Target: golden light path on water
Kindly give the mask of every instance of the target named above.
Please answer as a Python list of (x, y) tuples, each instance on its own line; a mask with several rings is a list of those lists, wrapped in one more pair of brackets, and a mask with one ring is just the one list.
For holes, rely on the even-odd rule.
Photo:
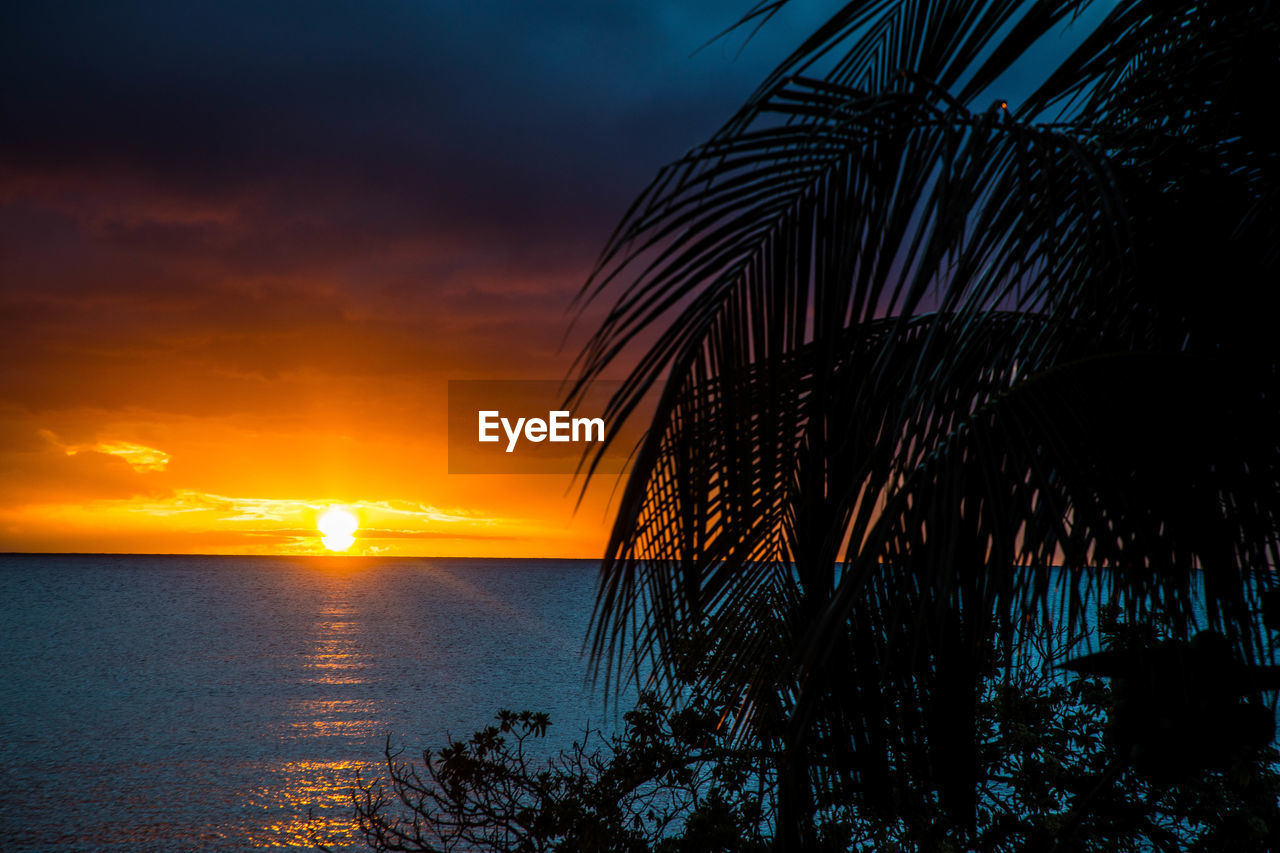
[[(343, 572), (331, 569), (334, 583), (316, 615), (310, 639), (310, 648), (303, 662), (303, 684), (322, 694), (290, 702), (284, 736), (292, 739), (334, 742), (339, 739), (364, 740), (386, 730), (386, 723), (374, 698), (350, 698), (351, 691), (365, 685), (370, 661), (361, 643), (362, 633), (358, 606), (349, 596), (349, 587), (341, 582)], [(302, 847), (311, 849), (318, 842), (337, 849), (359, 843), (351, 818), (351, 789), (357, 774), (367, 779), (380, 769), (372, 760), (337, 760), (333, 761), (289, 761), (272, 769), (276, 784), (257, 792), (263, 808), (272, 816), (263, 826), (271, 840), (258, 846), (278, 848)]]
[(351, 780), (357, 773), (367, 769), (367, 761), (316, 761), (312, 762), (292, 762), (273, 768), (273, 774), (285, 784), (269, 789), (260, 789), (251, 799), (251, 805), (260, 805), (270, 816), (262, 825), (269, 839), (255, 845), (260, 848), (314, 849), (316, 841), (334, 849), (357, 845), (359, 841), (350, 820), (351, 804)]
[[(291, 700), (278, 734), (283, 742), (315, 745), (314, 753), (321, 754), (343, 743), (378, 744), (388, 731), (388, 709), (381, 707), (373, 656), (366, 646), (367, 621), (374, 616), (370, 609), (382, 606), (360, 591), (362, 573), (378, 570), (363, 560), (336, 557), (325, 561), (313, 580), (322, 590), (307, 639), (299, 686), (308, 694)], [(331, 849), (363, 849), (363, 842), (352, 821), (352, 785), (358, 776), (366, 782), (383, 774), (378, 749), (369, 749), (362, 760), (291, 760), (263, 768), (270, 782), (249, 792), (245, 805), (263, 815), (252, 845), (261, 848), (314, 848), (318, 842)], [(431, 571), (432, 582), (490, 615), (501, 613), (507, 623), (537, 630), (524, 612), (481, 591), (450, 571)]]
[[(367, 782), (384, 774), (380, 747), (388, 729), (391, 707), (384, 707), (375, 649), (369, 648), (366, 633), (375, 625), (386, 599), (365, 593), (359, 580), (369, 572), (378, 573), (376, 566), (358, 558), (334, 557), (315, 581), (325, 589), (317, 603), (302, 665), (302, 683), (309, 695), (291, 701), (280, 733), (285, 740), (316, 745), (315, 754), (323, 754), (336, 744), (361, 743), (369, 745), (361, 760), (285, 761), (270, 769), (271, 784), (254, 791), (249, 802), (265, 814), (257, 847), (314, 847), (318, 841), (331, 849), (364, 849), (363, 841), (352, 821), (352, 786), (357, 776)], [(512, 602), (485, 591), (456, 572), (432, 568), (428, 574), (437, 596), (447, 596), (465, 605), (488, 626), (495, 619), (523, 638), (538, 637), (548, 647), (562, 645), (572, 660), (577, 632), (562, 636)], [(469, 722), (487, 723), (487, 717), (471, 716)]]

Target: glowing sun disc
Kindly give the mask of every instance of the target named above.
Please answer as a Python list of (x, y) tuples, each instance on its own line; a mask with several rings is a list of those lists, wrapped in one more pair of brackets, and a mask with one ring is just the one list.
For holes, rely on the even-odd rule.
[(325, 548), (331, 551), (346, 551), (354, 542), (354, 532), (358, 529), (359, 523), (357, 518), (350, 512), (341, 508), (331, 507), (317, 519), (317, 527), (322, 535), (322, 542)]

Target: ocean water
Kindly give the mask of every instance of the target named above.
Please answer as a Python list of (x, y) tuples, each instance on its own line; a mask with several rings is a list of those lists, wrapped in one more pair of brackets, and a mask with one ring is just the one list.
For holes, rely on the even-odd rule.
[(586, 724), (610, 723), (599, 697), (585, 682), (587, 667), (581, 652), (593, 597), (596, 565), (591, 561), (412, 559), (83, 556), (0, 556), (0, 850), (231, 850), (310, 846), (313, 832), (335, 849), (362, 849), (349, 824), (352, 779), (377, 775), (387, 734), (411, 756), (486, 725), (499, 708), (546, 710), (553, 716), (548, 745), (567, 745)]

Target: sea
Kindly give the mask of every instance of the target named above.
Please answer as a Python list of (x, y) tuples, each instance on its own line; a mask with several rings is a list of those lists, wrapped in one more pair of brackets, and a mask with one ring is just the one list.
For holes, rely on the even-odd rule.
[(0, 851), (233, 851), (266, 848), (366, 849), (351, 823), (353, 782), (380, 777), (387, 738), (409, 758), (487, 726), (499, 709), (546, 711), (552, 718), (544, 748), (567, 746), (588, 727), (616, 727), (619, 707), (590, 684), (583, 649), (592, 607), (597, 563), (575, 560), (328, 558), (81, 555), (0, 555)]

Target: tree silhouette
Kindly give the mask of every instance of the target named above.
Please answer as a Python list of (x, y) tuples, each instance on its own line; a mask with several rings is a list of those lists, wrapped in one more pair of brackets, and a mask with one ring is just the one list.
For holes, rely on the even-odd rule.
[[(816, 845), (811, 815), (834, 796), (883, 812), (935, 795), (961, 832), (973, 832), (978, 765), (974, 719), (994, 637), (1008, 654), (1052, 625), (1072, 639), (1087, 631), (1098, 607), (1108, 602), (1185, 640), (1200, 627), (1219, 631), (1244, 663), (1271, 655), (1253, 610), (1280, 562), (1280, 363), (1273, 307), (1277, 282), (1277, 125), (1271, 114), (1280, 77), (1280, 17), (1270, 4), (1120, 1), (1060, 63), (1045, 69), (1039, 49), (1091, 2), (878, 2), (853, 0), (802, 44), (713, 138), (664, 169), (624, 216), (582, 294), (614, 304), (578, 361), (579, 390), (618, 361), (631, 368), (606, 417), (616, 430), (660, 379), (667, 379), (622, 497), (601, 575), (591, 648), (605, 678), (648, 680), (674, 691), (689, 660), (736, 712), (737, 736), (778, 752), (779, 842), (795, 850)], [(915, 755), (916, 793), (887, 784), (901, 755)], [(1030, 76), (1037, 83), (1012, 109), (1000, 90)], [(761, 3), (743, 23), (763, 23), (783, 2)]]
[[(678, 710), (644, 694), (612, 735), (591, 729), (551, 756), (536, 747), (554, 727), (543, 714), (500, 712), (495, 724), (439, 750), (426, 750), (416, 765), (388, 743), (382, 776), (359, 784), (353, 795), (359, 831), (373, 850), (444, 851), (591, 851), (597, 853), (759, 853), (772, 847), (777, 789), (768, 755), (733, 745), (718, 709), (694, 681)], [(984, 853), (1020, 853), (1037, 850), (1111, 851), (1120, 850), (1270, 851), (1280, 816), (1280, 772), (1274, 748), (1232, 754), (1228, 772), (1189, 774), (1173, 785), (1115, 760), (1126, 743), (1104, 720), (1104, 709), (1121, 698), (1105, 681), (1087, 677), (1063, 683), (1046, 660), (1044, 669), (1013, 668), (993, 649), (993, 669), (984, 673), (974, 722), (979, 771), (975, 825), (968, 846)], [(822, 805), (813, 822), (823, 850), (930, 851), (958, 848), (952, 822), (935, 796), (927, 795), (894, 811), (873, 811), (837, 797)], [(1099, 627), (1110, 658), (1141, 656), (1159, 636), (1152, 626), (1121, 622), (1115, 608), (1106, 608)], [(891, 785), (911, 788), (917, 776), (912, 755), (896, 755)]]

